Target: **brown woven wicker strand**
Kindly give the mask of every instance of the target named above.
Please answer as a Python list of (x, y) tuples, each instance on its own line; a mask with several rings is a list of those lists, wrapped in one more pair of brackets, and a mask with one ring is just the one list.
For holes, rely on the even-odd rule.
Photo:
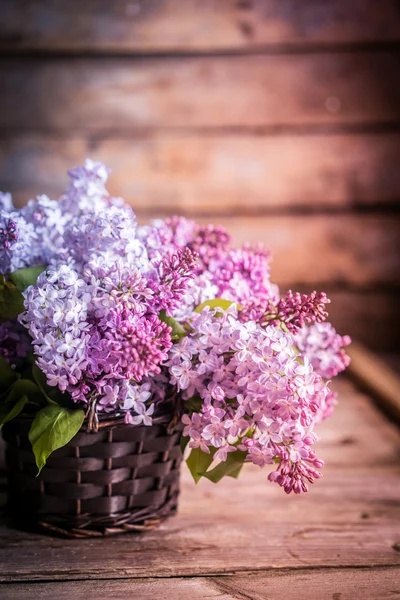
[(168, 417), (157, 417), (151, 427), (127, 425), (117, 420), (99, 427), (97, 433), (89, 433), (82, 429), (65, 447), (53, 452), (39, 477), (28, 437), (30, 421), (14, 420), (4, 426), (3, 433), (6, 443), (6, 463), (8, 471), (8, 507), (20, 526), (30, 528), (39, 526), (53, 533), (75, 538), (109, 535), (132, 531), (139, 532), (154, 528), (164, 519), (176, 511), (179, 491), (179, 478), (182, 456), (180, 447), (181, 425), (168, 426)]

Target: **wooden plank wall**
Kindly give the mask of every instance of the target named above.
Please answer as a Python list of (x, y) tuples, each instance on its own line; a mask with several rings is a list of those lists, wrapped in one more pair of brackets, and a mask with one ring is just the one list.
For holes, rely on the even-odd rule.
[(33, 195), (44, 192), (56, 197), (66, 184), (65, 169), (82, 162), (86, 155), (106, 161), (114, 171), (109, 185), (113, 193), (129, 199), (142, 220), (151, 215), (181, 213), (205, 222), (214, 221), (231, 228), (236, 244), (246, 239), (263, 240), (274, 252), (273, 278), (285, 287), (323, 288), (332, 296), (331, 317), (337, 327), (384, 351), (398, 348), (398, 301), (400, 285), (400, 77), (400, 8), (397, 0), (329, 0), (140, 0), (0, 0), (0, 189), (10, 189), (20, 205)]

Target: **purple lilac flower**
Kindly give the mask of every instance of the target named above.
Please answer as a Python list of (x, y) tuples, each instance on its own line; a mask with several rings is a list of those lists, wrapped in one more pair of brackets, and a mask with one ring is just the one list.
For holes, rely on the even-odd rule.
[[(109, 171), (103, 164), (88, 159), (83, 166), (70, 171), (70, 186), (57, 203), (42, 195), (16, 211), (8, 194), (0, 194), (0, 275), (32, 265), (48, 265), (35, 284), (25, 291), (25, 311), (16, 322), (0, 325), (0, 353), (13, 366), (20, 366), (32, 349), (49, 385), (68, 393), (75, 402), (92, 407), (101, 412), (125, 415), (126, 423), (151, 425), (154, 409), (178, 392), (185, 399), (200, 397), (202, 409), (182, 417), (190, 447), (214, 453), (214, 460), (224, 461), (238, 449), (245, 452), (248, 461), (260, 466), (278, 465), (268, 477), (289, 492), (307, 491), (307, 485), (320, 476), (319, 469), (323, 464), (312, 448), (316, 439), (313, 426), (332, 412), (336, 397), (325, 381), (346, 367), (349, 360), (343, 349), (351, 339), (339, 336), (330, 324), (324, 322), (328, 300), (325, 294), (300, 295), (289, 292), (280, 299), (278, 287), (270, 281), (270, 254), (261, 246), (230, 249), (230, 236), (222, 227), (199, 225), (180, 216), (154, 221), (149, 225), (138, 225), (133, 210), (120, 199), (111, 197), (106, 188)], [(179, 321), (189, 334), (173, 345), (170, 328), (160, 318), (160, 310)], [(234, 303), (227, 311), (205, 309), (199, 314), (194, 311), (201, 303), (219, 297)]]
[(126, 206), (121, 198), (112, 198), (106, 188), (106, 184), (110, 171), (105, 165), (98, 161), (86, 159), (84, 165), (70, 170), (68, 173), (70, 177), (70, 184), (66, 193), (61, 196), (60, 200), (60, 204), (62, 212), (70, 216), (78, 216), (83, 214), (97, 212), (108, 208), (113, 205), (121, 207)]
[(14, 208), (10, 194), (0, 193), (0, 275), (26, 267), (47, 264), (53, 260), (68, 259), (69, 252), (68, 241), (64, 236), (66, 224), (70, 224), (70, 230), (79, 226), (79, 222), (72, 221), (87, 213), (94, 215), (103, 210), (116, 207), (132, 216), (132, 210), (120, 199), (110, 197), (105, 187), (109, 171), (103, 164), (87, 159), (83, 167), (70, 171), (71, 183), (67, 192), (62, 195), (59, 202), (52, 200), (45, 196), (41, 196), (29, 201), (27, 205), (21, 209)]
[(33, 224), (27, 223), (23, 217), (16, 211), (8, 212), (4, 210), (0, 210), (0, 274), (5, 274), (28, 266), (40, 264), (40, 251), (38, 241), (38, 237), (35, 231)]
[(35, 262), (39, 264), (46, 264), (51, 261), (56, 254), (63, 248), (64, 242), (63, 238), (65, 225), (67, 218), (62, 212), (59, 202), (49, 199), (46, 195), (42, 195), (33, 200), (29, 200), (28, 204), (20, 210), (20, 215), (25, 221), (33, 226), (38, 244), (36, 252)]
[(316, 323), (309, 327), (303, 326), (295, 336), (295, 342), (300, 351), (309, 359), (315, 371), (321, 375), (324, 379), (331, 379), (346, 368), (350, 364), (350, 359), (343, 348), (349, 345), (351, 342), (350, 336), (340, 336), (330, 323)]
[[(64, 207), (72, 199), (77, 189), (83, 189), (88, 201), (92, 196), (97, 198), (97, 209), (90, 212), (85, 203), (63, 222), (63, 247), (55, 249), (47, 269), (25, 293), (26, 310), (19, 319), (29, 330), (38, 365), (46, 375), (48, 384), (68, 393), (77, 402), (90, 403), (95, 397), (98, 410), (107, 411), (128, 410), (133, 391), (143, 379), (161, 373), (161, 365), (167, 358), (171, 344), (171, 329), (158, 318), (161, 310), (170, 311), (178, 305), (194, 275), (195, 255), (188, 249), (177, 249), (166, 256), (150, 260), (145, 246), (137, 236), (137, 225), (135, 215), (129, 207), (121, 207), (113, 203), (105, 209), (108, 199), (103, 188), (106, 174), (97, 165), (92, 176), (87, 170), (74, 172), (72, 187), (60, 204)], [(151, 413), (135, 404), (125, 418), (132, 423), (141, 414), (146, 425), (151, 419)], [(31, 205), (30, 216), (39, 213)]]
[(171, 346), (170, 328), (152, 311), (153, 290), (144, 276), (131, 265), (127, 268), (121, 263), (107, 269), (103, 265), (101, 277), (98, 270), (95, 276), (87, 264), (83, 277), (69, 265), (50, 267), (39, 276), (36, 286), (31, 286), (25, 293), (26, 310), (19, 319), (29, 330), (38, 365), (46, 375), (49, 384), (69, 393), (75, 401), (87, 402), (96, 394), (99, 409), (107, 411), (126, 406), (126, 400), (130, 393), (129, 386), (132, 382), (139, 382), (146, 376), (160, 372), (162, 362), (167, 359), (167, 353)]
[(10, 193), (6, 193), (0, 192), (0, 210), (5, 212), (8, 213), (12, 212), (16, 209), (15, 208), (13, 204), (12, 197)]

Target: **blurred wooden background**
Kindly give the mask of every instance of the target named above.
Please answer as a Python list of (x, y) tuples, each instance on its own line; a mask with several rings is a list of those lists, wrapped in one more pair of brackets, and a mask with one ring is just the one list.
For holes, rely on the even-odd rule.
[(285, 287), (326, 290), (332, 298), (331, 318), (341, 332), (348, 332), (381, 351), (399, 348), (400, 230), (400, 3), (396, 0), (301, 0), (0, 0), (0, 189), (12, 191), (19, 205), (40, 192), (56, 198), (66, 185), (66, 170), (88, 156), (103, 160), (113, 169), (110, 191), (129, 200), (142, 220), (148, 216), (181, 213), (200, 220), (220, 223), (232, 230), (235, 244), (248, 239), (261, 240), (274, 251), (273, 279)]

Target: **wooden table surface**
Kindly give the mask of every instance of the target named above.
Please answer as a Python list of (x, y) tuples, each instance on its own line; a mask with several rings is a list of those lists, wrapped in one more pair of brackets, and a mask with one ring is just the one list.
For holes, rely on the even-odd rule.
[(261, 600), (321, 599), (344, 600), (357, 598), (378, 600), (400, 598), (400, 431), (382, 415), (369, 397), (348, 380), (343, 379), (334, 385), (340, 393), (340, 403), (333, 417), (320, 427), (319, 455), (326, 460), (324, 476), (307, 495), (287, 497), (279, 487), (266, 482), (266, 473), (248, 465), (238, 481), (228, 479), (217, 485), (202, 480), (196, 487), (184, 468), (179, 515), (169, 520), (159, 529), (143, 535), (130, 535), (108, 539), (66, 540), (15, 531), (0, 522), (0, 596), (4, 598), (85, 599), (136, 599), (163, 598), (177, 600), (207, 598)]

